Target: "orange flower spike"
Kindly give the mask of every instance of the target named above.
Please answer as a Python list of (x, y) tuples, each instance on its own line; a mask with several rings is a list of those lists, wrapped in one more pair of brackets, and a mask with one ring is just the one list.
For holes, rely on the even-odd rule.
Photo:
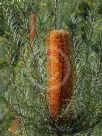
[(17, 131), (18, 126), (18, 122), (16, 118), (15, 120), (14, 120), (11, 122), (10, 131), (13, 135), (15, 135)]
[(48, 52), (47, 50), (48, 61), (47, 59), (48, 67), (48, 101), (49, 109), (52, 119), (53, 117), (54, 121), (63, 108), (66, 108), (67, 105), (71, 99), (73, 95), (73, 89), (74, 73), (72, 53), (71, 49), (70, 34), (64, 31), (59, 30), (55, 30), (50, 32), (47, 37), (47, 44)]
[(36, 31), (35, 27), (36, 23), (36, 13), (32, 13), (30, 16), (30, 30), (29, 39), (31, 43), (34, 39), (36, 35)]

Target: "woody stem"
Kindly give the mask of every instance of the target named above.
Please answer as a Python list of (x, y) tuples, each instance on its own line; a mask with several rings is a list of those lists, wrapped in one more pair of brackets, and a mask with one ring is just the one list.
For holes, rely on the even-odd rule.
[(57, 26), (57, 12), (58, 4), (58, 0), (54, 0), (54, 27), (56, 30)]

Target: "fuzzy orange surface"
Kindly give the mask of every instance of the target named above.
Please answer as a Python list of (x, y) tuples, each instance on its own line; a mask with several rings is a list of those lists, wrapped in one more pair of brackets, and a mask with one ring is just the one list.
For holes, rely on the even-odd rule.
[(48, 101), (49, 109), (51, 116), (54, 120), (57, 118), (61, 111), (67, 107), (73, 95), (74, 89), (73, 90), (74, 82), (74, 75), (73, 58), (73, 54), (71, 48), (71, 44), (70, 35), (68, 32), (61, 30), (53, 30), (55, 31), (51, 31), (47, 36), (47, 56), (48, 74)]
[(16, 118), (15, 120), (14, 120), (11, 122), (10, 131), (12, 135), (15, 135), (17, 131), (18, 126), (18, 122)]

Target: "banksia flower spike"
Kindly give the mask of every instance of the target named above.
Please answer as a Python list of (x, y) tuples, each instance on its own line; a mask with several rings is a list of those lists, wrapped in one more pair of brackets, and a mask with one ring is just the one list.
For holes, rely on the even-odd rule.
[(18, 127), (18, 121), (19, 120), (15, 119), (11, 122), (10, 128), (11, 129), (9, 129), (11, 134), (14, 135), (16, 134)]
[(36, 35), (36, 27), (35, 29), (36, 21), (36, 13), (31, 13), (30, 18), (30, 26), (29, 30), (30, 28), (29, 39), (31, 43), (34, 39)]
[(48, 95), (47, 97), (48, 101), (49, 109), (51, 116), (52, 119), (55, 120), (57, 119), (59, 114), (60, 114), (62, 110), (66, 108), (70, 102), (73, 95), (74, 89), (73, 90), (74, 82), (74, 71), (73, 60), (72, 53), (73, 55), (71, 48), (71, 42), (70, 35), (68, 32), (61, 30), (54, 30), (49, 33), (47, 37), (47, 54), (48, 76)]

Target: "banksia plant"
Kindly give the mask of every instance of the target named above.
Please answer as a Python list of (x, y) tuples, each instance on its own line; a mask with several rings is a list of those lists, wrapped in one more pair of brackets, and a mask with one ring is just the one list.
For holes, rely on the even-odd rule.
[(47, 58), (48, 72), (48, 101), (49, 109), (52, 121), (53, 120), (57, 120), (58, 118), (58, 117), (61, 119), (65, 119), (65, 121), (72, 118), (73, 114), (72, 112), (70, 116), (68, 111), (70, 111), (70, 109), (63, 115), (60, 117), (59, 116), (60, 115), (62, 111), (66, 109), (71, 102), (72, 97), (74, 92), (74, 82), (75, 78), (74, 73), (73, 59), (73, 55), (72, 51), (70, 33), (67, 32), (63, 30), (54, 30), (50, 32), (47, 37), (47, 54), (48, 60)]
[[(4, 103), (9, 104), (11, 108), (8, 109), (13, 112), (17, 118), (12, 121), (10, 128), (11, 135), (24, 136), (67, 136), (65, 135), (74, 136), (83, 136), (100, 135), (101, 131), (100, 132), (101, 128), (98, 133), (94, 130), (99, 129), (97, 126), (102, 126), (102, 92), (102, 67), (101, 63), (102, 57), (102, 32), (100, 32), (102, 26), (100, 25), (102, 20), (98, 18), (96, 9), (92, 11), (88, 12), (87, 19), (80, 18), (80, 16), (75, 14), (77, 9), (74, 5), (75, 3), (71, 1), (63, 0), (53, 0), (49, 1), (45, 0), (23, 1), (2, 1), (2, 9), (5, 19), (4, 23), (5, 27), (5, 43), (0, 44), (2, 50), (0, 50), (0, 56), (5, 57), (7, 64), (5, 69), (0, 70), (0, 77), (1, 75), (0, 83), (4, 85), (0, 85), (1, 95), (2, 93)], [(3, 116), (1, 120), (1, 110), (0, 112), (0, 136), (8, 136), (9, 134), (4, 132), (5, 130), (5, 122)], [(84, 25), (84, 39), (83, 37), (82, 28)], [(0, 67), (3, 62), (0, 57)], [(37, 10), (36, 3), (41, 9)], [(97, 6), (98, 0), (94, 0), (97, 2), (94, 2)], [(36, 37), (36, 29), (39, 34)], [(4, 122), (2, 128), (1, 125), (1, 121)], [(8, 130), (9, 123), (6, 129)], [(28, 38), (28, 32), (29, 34), (29, 41)], [(1, 51), (4, 49), (5, 47), (5, 51)], [(5, 81), (1, 82), (1, 79)], [(36, 14), (37, 16), (37, 22), (36, 19)], [(28, 25), (29, 27), (29, 33), (28, 30)]]

